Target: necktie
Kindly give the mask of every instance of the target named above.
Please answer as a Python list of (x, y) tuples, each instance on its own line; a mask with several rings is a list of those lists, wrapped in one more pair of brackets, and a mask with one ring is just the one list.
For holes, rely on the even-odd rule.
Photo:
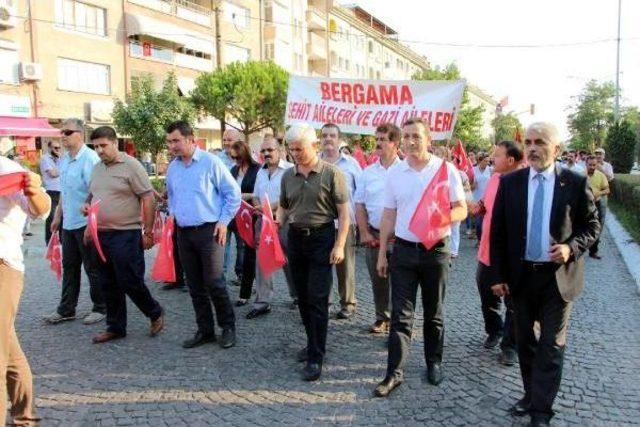
[(542, 232), (541, 227), (543, 223), (544, 197), (544, 182), (545, 178), (542, 174), (538, 174), (533, 178), (538, 181), (538, 184), (534, 196), (532, 210), (530, 230), (528, 238), (527, 250), (527, 258), (530, 260), (539, 260), (542, 256)]

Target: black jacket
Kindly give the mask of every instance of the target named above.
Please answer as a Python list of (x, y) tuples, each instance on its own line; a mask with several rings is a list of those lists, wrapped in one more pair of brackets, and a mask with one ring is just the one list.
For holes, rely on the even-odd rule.
[[(253, 193), (256, 180), (257, 174), (261, 167), (259, 164), (254, 162), (248, 168), (242, 181), (241, 186), (241, 193)], [(237, 165), (232, 167), (231, 171), (230, 171), (234, 179), (237, 179), (239, 171), (239, 167)], [(230, 224), (230, 229), (235, 229), (235, 219)]]
[[(588, 186), (586, 177), (556, 166), (556, 173), (550, 222), (550, 235), (555, 242), (570, 245), (572, 255), (566, 264), (557, 266), (556, 279), (561, 296), (566, 301), (573, 301), (580, 293), (583, 287), (584, 260), (580, 256), (596, 241), (601, 229), (592, 193)], [(530, 168), (524, 168), (501, 177), (500, 183), (494, 204), (492, 217), (490, 254), (495, 283), (508, 283), (511, 294), (517, 294), (522, 280), (523, 264), (526, 249), (527, 235), (528, 184)]]

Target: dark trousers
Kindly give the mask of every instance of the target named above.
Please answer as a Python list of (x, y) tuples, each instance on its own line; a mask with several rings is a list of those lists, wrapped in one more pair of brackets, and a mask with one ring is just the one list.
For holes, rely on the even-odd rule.
[(235, 328), (235, 317), (232, 305), (227, 290), (223, 273), (224, 247), (216, 242), (213, 233), (215, 223), (210, 223), (195, 227), (178, 227), (177, 231), (179, 251), (186, 277), (196, 317), (196, 321), (199, 332), (205, 335), (215, 334), (215, 325), (211, 303), (215, 308), (218, 323), (221, 328), (226, 329)]
[(495, 284), (492, 279), (491, 267), (479, 262), (477, 267), (476, 280), (481, 302), (481, 307), (484, 320), (486, 333), (491, 336), (502, 336), (501, 347), (504, 350), (515, 350), (515, 331), (513, 319), (513, 309), (510, 295), (504, 298), (504, 303), (506, 307), (504, 322), (501, 315), (502, 299), (492, 293), (491, 286)]
[(607, 203), (608, 201), (606, 196), (602, 196), (595, 204), (598, 212), (598, 216), (602, 229), (602, 230), (594, 244), (590, 247), (589, 252), (591, 254), (597, 254), (599, 249), (600, 238), (604, 230), (604, 226), (607, 209)]
[[(525, 392), (525, 399), (530, 402), (532, 416), (550, 417), (553, 415), (552, 406), (560, 386), (567, 329), (572, 303), (564, 301), (559, 292), (553, 271), (541, 272), (526, 271), (524, 275), (524, 279), (517, 294), (513, 296), (519, 364)], [(533, 326), (536, 320), (540, 322), (541, 335), (536, 342)]]
[(174, 265), (176, 280), (176, 285), (184, 285), (185, 281), (184, 280), (184, 271), (181, 260), (179, 252), (177, 234), (175, 231), (172, 236), (173, 247)]
[[(237, 249), (237, 250), (243, 254), (237, 256), (237, 260), (241, 259), (241, 273), (237, 276), (241, 277), (241, 285), (239, 298), (247, 300), (251, 298), (253, 284), (256, 274), (256, 250), (243, 242), (242, 247)], [(259, 241), (259, 234), (255, 234), (255, 241)], [(254, 225), (254, 232), (256, 228), (254, 219), (253, 223)], [(241, 240), (238, 234), (238, 238)]]
[(293, 282), (298, 296), (298, 305), (307, 336), (308, 363), (323, 363), (326, 347), (326, 340), (329, 316), (328, 311), (329, 297), (333, 279), (330, 261), (330, 254), (335, 244), (336, 232), (333, 222), (314, 230), (310, 233), (306, 233), (291, 226), (288, 233), (288, 260)]
[(51, 224), (54, 217), (55, 211), (59, 202), (60, 192), (58, 191), (45, 191), (50, 196), (51, 202), (51, 209), (45, 223), (45, 240), (47, 247), (48, 245), (52, 234), (50, 230)]
[(474, 217), (475, 225), (476, 235), (478, 242), (481, 240), (482, 234), (482, 227), (484, 218), (484, 214), (479, 214)]
[(99, 279), (105, 298), (107, 311), (106, 317), (107, 331), (126, 336), (127, 319), (126, 296), (128, 296), (131, 300), (146, 317), (153, 321), (160, 317), (162, 313), (162, 309), (158, 302), (154, 299), (144, 282), (145, 264), (141, 229), (129, 230), (99, 231), (98, 235), (106, 260), (104, 264), (100, 259), (97, 270)]
[(81, 281), (81, 266), (84, 265), (85, 272), (88, 278), (90, 287), (90, 296), (93, 303), (92, 311), (104, 314), (106, 311), (106, 307), (97, 272), (98, 255), (92, 243), (85, 246), (83, 242), (83, 238), (85, 227), (74, 230), (67, 230), (61, 229), (62, 261), (63, 270), (61, 300), (57, 310), (59, 314), (66, 317), (75, 315), (79, 296)]
[(443, 353), (444, 331), (443, 307), (446, 284), (448, 279), (450, 252), (449, 247), (449, 238), (446, 238), (430, 250), (407, 245), (396, 239), (390, 263), (392, 308), (388, 355), (387, 376), (403, 377), (403, 370), (409, 356), (414, 315), (418, 287), (421, 288), (424, 321), (423, 330), (425, 359), (427, 363), (441, 362)]

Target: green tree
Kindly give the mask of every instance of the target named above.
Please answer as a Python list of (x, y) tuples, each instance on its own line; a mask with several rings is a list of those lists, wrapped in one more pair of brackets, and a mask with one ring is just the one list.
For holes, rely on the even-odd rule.
[(583, 149), (588, 151), (592, 151), (596, 148), (602, 146), (605, 141), (608, 127), (613, 123), (613, 111), (614, 105), (615, 87), (612, 82), (599, 83), (593, 79), (586, 84), (580, 95), (572, 97), (575, 101), (574, 105), (570, 107), (570, 113), (568, 116), (568, 127), (571, 134), (571, 146), (575, 149)]
[(249, 62), (235, 62), (222, 69), (200, 75), (196, 80), (196, 86), (191, 95), (191, 99), (200, 112), (208, 114), (221, 119), (234, 119), (239, 125), (239, 129), (228, 122), (227, 125), (235, 128), (243, 133), (247, 142), (249, 135), (266, 128), (271, 128), (274, 132), (283, 127), (285, 114), (288, 83), (288, 72), (272, 62), (247, 61)]
[(495, 142), (506, 140), (515, 140), (515, 135), (518, 130), (522, 136), (524, 133), (524, 129), (519, 119), (512, 111), (506, 114), (497, 114), (491, 124), (494, 130), (494, 134)]
[[(482, 136), (483, 114), (485, 110), (483, 105), (473, 106), (470, 105), (468, 90), (465, 85), (460, 110), (457, 119), (453, 134), (453, 138), (462, 140), (465, 144), (467, 150), (480, 150), (489, 148), (490, 142)], [(416, 72), (412, 77), (413, 80), (461, 80), (461, 75), (456, 63), (452, 63), (443, 68), (436, 66), (435, 68)]]
[[(164, 81), (162, 89), (158, 92), (154, 87), (154, 81), (152, 75), (144, 75), (132, 80), (131, 93), (126, 95), (125, 102), (117, 98), (114, 103), (113, 118), (115, 127), (118, 132), (132, 138), (136, 147), (136, 151), (150, 151), (157, 162), (157, 154), (165, 148), (166, 127), (173, 121), (182, 120), (193, 123), (195, 116), (195, 110), (190, 103), (179, 95), (175, 74), (170, 73)], [(156, 174), (158, 169), (156, 163)]]
[(615, 171), (621, 173), (628, 173), (633, 165), (633, 161), (634, 153), (637, 141), (637, 136), (635, 130), (629, 121), (623, 120), (622, 122), (613, 124), (609, 130), (606, 141), (606, 147), (607, 155)]

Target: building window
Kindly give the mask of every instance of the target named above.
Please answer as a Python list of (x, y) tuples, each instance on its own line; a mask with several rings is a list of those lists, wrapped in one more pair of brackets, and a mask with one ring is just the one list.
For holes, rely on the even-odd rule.
[(109, 95), (110, 93), (110, 69), (109, 65), (105, 65), (62, 58), (58, 58), (57, 62), (58, 78), (58, 89), (78, 92)]
[(368, 51), (371, 55), (374, 51), (374, 45), (373, 41), (369, 41), (368, 44)]
[(344, 59), (341, 57), (339, 57), (338, 62), (338, 68), (340, 69), (344, 69)]
[(0, 48), (0, 83), (11, 84), (19, 84), (19, 56), (17, 50), (4, 49)]
[(350, 61), (347, 59), (345, 59), (345, 69), (346, 71), (350, 71)]
[(55, 10), (56, 22), (56, 26), (66, 29), (84, 33), (91, 34), (103, 37), (107, 35), (106, 14), (106, 9), (98, 7), (75, 0), (56, 0)]
[(275, 47), (274, 43), (266, 43), (264, 46), (264, 51), (265, 59), (268, 60), (272, 60), (273, 62), (275, 55)]
[(247, 62), (250, 58), (250, 51), (249, 49), (230, 44), (225, 44), (225, 51), (224, 60), (225, 64), (227, 64), (238, 61), (243, 62)]
[(246, 8), (239, 6), (229, 2), (224, 2), (223, 9), (223, 13), (225, 20), (232, 23), (237, 26), (241, 28), (250, 28), (250, 10)]

